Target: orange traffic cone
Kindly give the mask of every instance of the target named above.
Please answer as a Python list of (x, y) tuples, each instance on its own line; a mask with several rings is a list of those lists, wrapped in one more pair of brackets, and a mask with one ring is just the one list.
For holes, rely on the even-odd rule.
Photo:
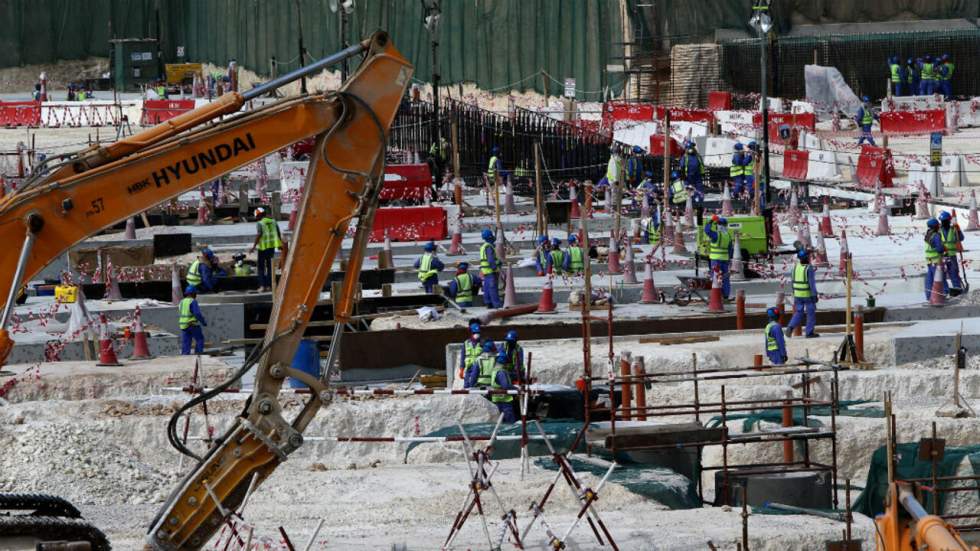
[(788, 208), (788, 223), (791, 225), (798, 225), (800, 213), (798, 203), (798, 198), (796, 186), (791, 186), (790, 198)]
[(455, 227), (452, 234), (450, 247), (448, 255), (455, 256), (464, 255), (465, 251), (462, 246), (462, 238), (461, 231), (463, 224), (463, 212), (460, 206), (457, 216)]
[(517, 305), (516, 290), (514, 285), (513, 266), (508, 265), (506, 269), (505, 288), (503, 308), (509, 308)]
[(627, 284), (634, 284), (638, 283), (635, 272), (635, 264), (632, 244), (627, 244), (624, 258), (623, 275), (623, 282)]
[(289, 215), (287, 228), (289, 232), (295, 231), (298, 215), (298, 208), (294, 205)]
[(838, 275), (841, 277), (846, 277), (846, 262), (849, 255), (849, 249), (846, 234), (846, 230), (842, 228), (842, 233), (839, 241), (840, 245), (840, 251), (838, 271)]
[(513, 185), (508, 177), (505, 186), (504, 214), (509, 215), (513, 214), (517, 211), (514, 202)]
[(122, 365), (118, 360), (113, 347), (113, 342), (110, 334), (106, 315), (103, 313), (99, 315), (100, 320), (99, 359), (96, 365), (101, 366), (117, 366)]
[(535, 313), (554, 313), (556, 309), (556, 305), (554, 301), (552, 280), (549, 276), (545, 281), (543, 285), (538, 307)]
[(808, 249), (813, 247), (809, 226), (808, 215), (801, 216), (798, 229), (797, 240), (801, 243)]
[(741, 250), (740, 231), (733, 231), (733, 253), (729, 270), (731, 279), (738, 280), (744, 279), (743, 274), (743, 259)]
[(945, 272), (943, 264), (941, 262), (936, 265), (929, 301), (930, 306), (939, 307), (943, 307), (945, 304), (945, 294), (944, 290), (945, 278)]
[(965, 231), (975, 231), (980, 230), (980, 220), (978, 220), (977, 204), (976, 199), (975, 192), (971, 190), (970, 200), (969, 204), (968, 221), (967, 226)]
[(721, 215), (727, 217), (732, 216), (734, 212), (732, 205), (732, 200), (728, 184), (727, 182), (724, 184), (722, 200)]
[(781, 291), (776, 293), (776, 300), (774, 306), (779, 313), (779, 324), (785, 327), (785, 293)]
[(829, 262), (827, 255), (824, 239), (822, 232), (817, 232), (814, 240), (815, 244), (813, 258), (813, 266), (817, 268), (825, 268), (829, 267)]
[(612, 235), (609, 241), (609, 246), (607, 258), (608, 258), (608, 273), (613, 274), (618, 274), (622, 273), (622, 269), (620, 265), (619, 258), (618, 242)]
[(386, 229), (384, 233), (384, 238), (383, 249), (381, 254), (385, 255), (385, 262), (388, 267), (394, 267), (393, 259), (392, 246), (389, 234)]
[(658, 292), (654, 281), (653, 274), (652, 263), (649, 259), (645, 264), (645, 271), (643, 285), (642, 297), (640, 301), (643, 304), (650, 304), (659, 302)]
[(683, 227), (683, 223), (679, 220), (674, 226), (673, 241), (673, 253), (680, 255), (687, 254), (687, 250), (684, 242)]
[(172, 266), (172, 304), (178, 305), (183, 298), (183, 291), (181, 284), (178, 266), (175, 262)]
[(136, 240), (136, 235), (135, 218), (130, 216), (127, 220), (125, 228), (124, 239), (129, 240)]
[(692, 198), (689, 194), (686, 201), (684, 216), (684, 223), (690, 227), (694, 227), (694, 214)]
[(824, 237), (832, 237), (834, 236), (830, 214), (829, 205), (829, 200), (825, 195), (823, 202), (823, 212), (819, 227), (820, 234)]
[(147, 337), (141, 318), (141, 311), (138, 305), (134, 311), (134, 345), (134, 349), (132, 354), (129, 359), (136, 360), (149, 359), (153, 357), (149, 351)]
[(578, 202), (577, 190), (576, 186), (574, 182), (570, 182), (569, 185), (570, 209), (570, 219), (577, 219), (581, 217), (581, 213), (580, 208)]
[(774, 213), (771, 219), (770, 233), (770, 237), (772, 242), (772, 247), (779, 247), (784, 244), (782, 240), (781, 235), (778, 219)]
[(723, 302), (722, 289), (722, 276), (720, 272), (716, 270), (712, 272), (712, 285), (709, 297), (708, 311), (712, 313), (725, 313)]
[(877, 236), (887, 236), (891, 235), (890, 229), (888, 221), (888, 208), (882, 203), (879, 213), (878, 225), (875, 234)]

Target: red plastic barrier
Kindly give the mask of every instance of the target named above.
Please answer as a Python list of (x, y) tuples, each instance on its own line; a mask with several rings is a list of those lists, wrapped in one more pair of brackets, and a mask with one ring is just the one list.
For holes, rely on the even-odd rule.
[(8, 102), (0, 102), (0, 126), (12, 127), (17, 126), (23, 126), (36, 127), (40, 125), (41, 117), (41, 106), (40, 102), (30, 101), (12, 101)]
[(439, 240), (447, 238), (448, 231), (446, 211), (442, 208), (436, 207), (392, 207), (377, 209), (370, 241), (377, 242), (383, 241), (386, 229), (391, 240), (401, 241)]
[[(789, 114), (791, 113), (769, 113), (770, 130), (786, 124), (792, 127), (799, 127), (811, 130), (815, 130), (816, 118), (815, 114), (811, 113)], [(760, 112), (753, 115), (753, 126), (757, 127), (761, 127), (762, 121)]]
[(787, 149), (784, 154), (783, 177), (792, 180), (806, 180), (808, 168), (809, 151), (803, 150), (804, 151)]
[(192, 99), (188, 100), (144, 100), (140, 124), (144, 126), (151, 126), (170, 119), (194, 109), (195, 101)]
[(387, 165), (385, 168), (385, 174), (395, 174), (412, 183), (423, 183), (427, 186), (431, 185), (432, 177), (429, 165), (425, 163), (419, 163), (417, 164), (397, 164)]
[[(707, 122), (713, 119), (712, 111), (705, 109), (670, 108), (670, 118), (671, 122)], [(657, 107), (656, 112), (657, 120), (662, 120), (664, 115), (664, 107)]]
[[(661, 134), (654, 134), (650, 136), (650, 145), (649, 154), (655, 156), (664, 156), (664, 136)], [(680, 157), (684, 151), (681, 145), (675, 139), (671, 138), (670, 142), (670, 157)]]
[(731, 110), (733, 105), (733, 100), (731, 92), (719, 91), (710, 91), (708, 95), (708, 110)]
[(892, 180), (895, 175), (895, 171), (890, 150), (885, 148), (863, 145), (859, 158), (857, 168), (857, 179), (860, 186), (874, 188), (880, 181), (881, 187), (892, 187)]
[(935, 109), (933, 110), (911, 111), (896, 111), (882, 112), (879, 116), (881, 131), (886, 133), (907, 134), (920, 134), (946, 131), (945, 109)]
[(656, 108), (655, 104), (645, 103), (615, 102), (608, 102), (604, 105), (603, 114), (603, 119), (607, 126), (613, 122), (618, 121), (649, 121), (653, 120)]

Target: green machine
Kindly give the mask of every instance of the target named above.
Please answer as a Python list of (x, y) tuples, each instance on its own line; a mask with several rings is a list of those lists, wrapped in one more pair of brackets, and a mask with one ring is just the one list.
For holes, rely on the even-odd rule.
[(160, 70), (159, 47), (156, 39), (127, 38), (110, 40), (113, 86), (118, 91), (139, 91), (142, 86), (156, 82), (162, 78)]
[[(766, 219), (762, 216), (729, 216), (728, 221), (728, 228), (730, 233), (738, 232), (741, 246), (743, 260), (747, 260), (753, 256), (765, 256), (769, 254), (768, 238), (766, 228)], [(697, 255), (698, 259), (708, 260), (709, 240), (699, 224), (696, 234)]]

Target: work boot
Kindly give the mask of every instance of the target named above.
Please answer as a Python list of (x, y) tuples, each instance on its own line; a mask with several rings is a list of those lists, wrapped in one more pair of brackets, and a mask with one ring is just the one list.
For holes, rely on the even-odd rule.
[(804, 337), (807, 338), (817, 338), (821, 335), (815, 332), (814, 333), (808, 334)]

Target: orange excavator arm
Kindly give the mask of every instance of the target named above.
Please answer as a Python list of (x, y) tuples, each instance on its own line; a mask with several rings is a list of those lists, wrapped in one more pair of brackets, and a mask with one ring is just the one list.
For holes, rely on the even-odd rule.
[[(263, 345), (255, 351), (231, 380), (191, 400), (172, 417), (167, 432), (174, 447), (199, 461), (153, 519), (146, 543), (157, 550), (201, 549), (243, 500), (247, 492), (265, 480), (303, 442), (302, 431), (331, 397), (327, 385), (345, 323), (351, 316), (354, 292), (380, 193), (387, 134), (414, 69), (392, 45), (386, 33), (378, 32), (362, 43), (240, 95), (235, 94), (112, 145), (86, 149), (56, 165), (45, 167), (49, 175), (28, 183), (16, 194), (0, 202), (0, 238), (19, 250), (0, 256), (0, 288), (11, 289), (4, 305), (2, 327), (7, 325), (17, 289), (49, 262), (86, 237), (146, 209), (305, 138), (317, 136), (299, 216)], [(317, 378), (289, 367), (351, 222), (357, 229), (340, 297), (333, 297), (337, 331), (326, 371)], [(256, 387), (243, 413), (203, 457), (197, 457), (177, 440), (174, 428), (182, 412), (214, 396), (240, 379), (250, 368), (256, 368)], [(245, 102), (287, 82), (362, 52), (365, 60), (339, 91), (290, 98), (218, 123), (215, 118), (238, 111)], [(279, 391), (287, 375), (308, 383), (313, 391), (297, 418), (287, 422), (279, 401)], [(11, 344), (7, 331), (0, 328), (0, 366)]]
[(876, 540), (877, 551), (978, 551), (978, 547), (966, 543), (961, 537), (956, 529), (948, 524), (939, 516), (928, 514), (914, 496), (911, 485), (905, 481), (890, 482), (885, 502), (885, 511), (875, 519), (877, 525)]

